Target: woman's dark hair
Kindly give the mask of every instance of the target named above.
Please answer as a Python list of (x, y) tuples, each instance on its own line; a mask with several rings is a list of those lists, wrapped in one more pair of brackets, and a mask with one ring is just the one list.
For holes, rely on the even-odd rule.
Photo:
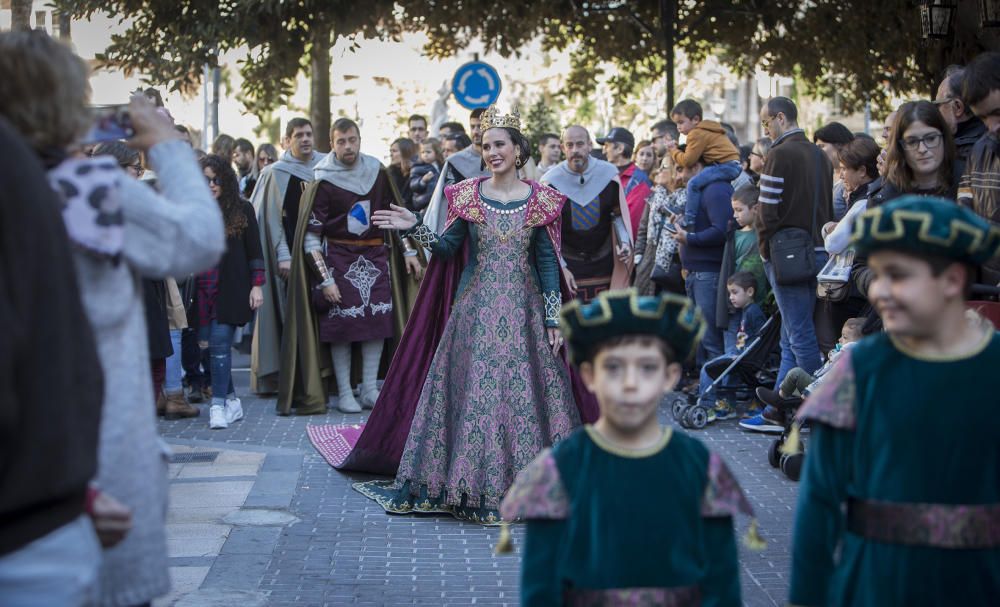
[[(519, 153), (516, 157), (515, 167), (519, 169), (523, 168), (530, 157), (530, 144), (527, 138), (518, 130), (511, 127), (494, 127), (506, 132), (515, 148)], [(486, 165), (485, 159), (481, 159), (481, 169), (485, 171)]]
[(817, 130), (814, 134), (813, 138), (813, 142), (821, 141), (832, 144), (841, 146), (853, 141), (854, 137), (853, 133), (845, 126), (838, 122), (831, 122)]
[(905, 132), (914, 122), (920, 122), (939, 131), (942, 135), (943, 159), (938, 171), (938, 193), (947, 198), (955, 198), (952, 191), (953, 167), (956, 155), (953, 134), (936, 106), (927, 100), (906, 102), (898, 108), (889, 139), (885, 169), (885, 181), (904, 194), (915, 190), (913, 171), (906, 161), (905, 153), (902, 147), (902, 139)]
[(849, 143), (840, 150), (839, 157), (842, 166), (852, 170), (856, 170), (863, 167), (868, 177), (875, 180), (879, 175), (877, 164), (877, 160), (881, 150), (872, 138), (856, 137), (855, 140)]
[(112, 156), (122, 168), (139, 164), (140, 162), (140, 155), (138, 151), (128, 147), (124, 142), (118, 141), (109, 141), (98, 144), (92, 151), (92, 156)]
[(395, 145), (398, 147), (400, 159), (399, 166), (404, 177), (408, 177), (412, 166), (413, 159), (417, 152), (415, 143), (410, 138), (402, 137), (393, 141), (391, 145)]
[(207, 168), (212, 170), (218, 180), (221, 191), (218, 202), (223, 215), (227, 237), (240, 236), (248, 224), (245, 209), (245, 205), (239, 194), (238, 180), (229, 160), (213, 154), (208, 154), (198, 162), (203, 170)]

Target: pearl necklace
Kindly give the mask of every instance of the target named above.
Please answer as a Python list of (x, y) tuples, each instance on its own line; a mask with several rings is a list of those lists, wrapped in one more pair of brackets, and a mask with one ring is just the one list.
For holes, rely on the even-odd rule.
[(522, 210), (527, 206), (527, 201), (515, 207), (510, 209), (498, 209), (488, 204), (484, 204), (485, 207), (492, 212), (503, 215), (511, 215), (516, 213)]

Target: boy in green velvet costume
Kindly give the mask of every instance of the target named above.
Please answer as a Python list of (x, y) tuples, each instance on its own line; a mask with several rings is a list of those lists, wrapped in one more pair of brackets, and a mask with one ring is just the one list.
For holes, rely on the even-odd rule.
[(732, 516), (739, 512), (752, 516), (752, 509), (726, 464), (696, 439), (658, 424), (657, 408), (664, 395), (673, 389), (682, 373), (680, 363), (696, 349), (705, 321), (689, 299), (672, 295), (645, 298), (630, 290), (605, 292), (587, 304), (572, 302), (562, 310), (562, 331), (581, 376), (600, 404), (601, 418), (542, 453), (519, 474), (500, 507), (504, 521), (527, 521), (526, 539), (523, 550), (521, 593), (522, 605), (740, 605), (740, 585)]
[(882, 317), (886, 332), (866, 338), (839, 359), (821, 386), (805, 401), (797, 417), (812, 424), (794, 531), (792, 575), (789, 602), (794, 605), (997, 605), (1000, 589), (1000, 403), (995, 377), (1000, 365), (1000, 339), (990, 323), (967, 309), (966, 300), (976, 267), (1000, 253), (1000, 229), (949, 200), (907, 196), (863, 213), (855, 223), (854, 246), (867, 256), (874, 278), (867, 295)]

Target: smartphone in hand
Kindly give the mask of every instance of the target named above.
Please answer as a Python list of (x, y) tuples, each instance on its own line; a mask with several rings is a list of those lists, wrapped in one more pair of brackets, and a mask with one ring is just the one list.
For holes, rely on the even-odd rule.
[(105, 106), (92, 106), (91, 110), (94, 117), (93, 125), (85, 137), (83, 143), (88, 144), (130, 139), (136, 134), (129, 115), (128, 105), (109, 105)]

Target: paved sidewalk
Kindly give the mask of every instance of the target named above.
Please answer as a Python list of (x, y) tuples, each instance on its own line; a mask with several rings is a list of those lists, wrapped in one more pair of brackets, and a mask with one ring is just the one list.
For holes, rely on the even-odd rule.
[[(304, 431), (308, 424), (359, 423), (364, 415), (345, 415), (333, 410), (322, 416), (280, 417), (274, 414), (274, 400), (247, 397), (248, 373), (237, 370), (233, 377), (247, 417), (225, 430), (208, 430), (207, 405), (198, 419), (159, 422), (160, 432), (182, 458), (185, 453), (218, 452), (213, 462), (172, 464), (171, 501), (168, 530), (175, 592), (157, 605), (321, 606), (360, 605), (518, 605), (519, 556), (496, 557), (491, 553), (498, 531), (444, 517), (387, 516), (379, 506), (351, 489), (351, 483), (369, 477), (343, 474), (331, 468), (313, 449)], [(716, 424), (695, 434), (727, 460), (757, 511), (769, 548), (758, 554), (741, 549), (741, 575), (744, 603), (753, 606), (783, 605), (788, 583), (790, 534), (797, 487), (766, 463), (767, 437), (742, 432), (733, 420)], [(514, 526), (515, 544), (523, 545), (523, 528)], [(234, 367), (247, 367), (246, 357), (236, 357)], [(660, 411), (665, 423), (670, 412)]]

